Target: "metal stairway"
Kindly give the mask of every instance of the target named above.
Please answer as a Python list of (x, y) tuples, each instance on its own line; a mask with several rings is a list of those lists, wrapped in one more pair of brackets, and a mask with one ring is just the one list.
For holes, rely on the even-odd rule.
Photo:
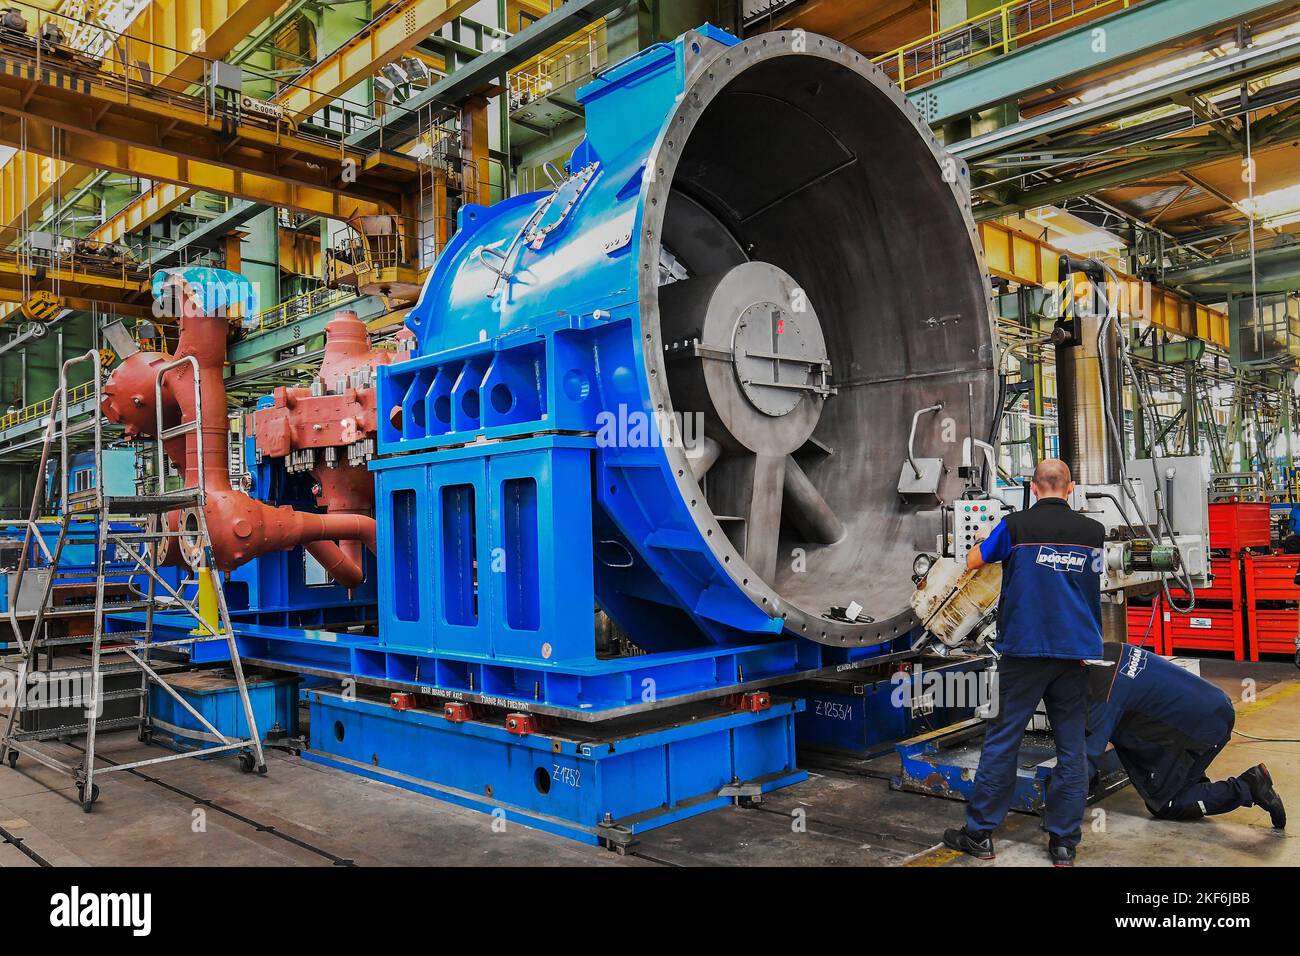
[[(0, 743), (0, 758), (14, 768), (21, 754), (74, 778), (83, 810), (89, 813), (99, 794), (96, 776), (190, 757), (237, 752), (242, 771), (266, 773), (265, 760), (219, 573), (215, 568), (204, 508), (204, 461), (199, 366), (192, 356), (158, 366), (154, 389), (160, 393), (164, 375), (185, 368), (194, 377), (194, 420), (164, 428), (161, 398), (157, 401), (155, 495), (108, 495), (102, 487), (101, 373), (99, 352), (93, 350), (62, 364), (59, 386), (52, 399), (37, 475), (44, 475), (54, 441), (59, 443), (61, 519), (56, 546), (51, 553), (38, 529), (45, 484), (38, 479), (27, 521), (19, 566), (12, 579), (8, 618), (19, 650), (17, 680)], [(166, 674), (189, 670), (182, 656), (196, 643), (225, 641), (250, 736), (232, 739), (221, 732), (166, 681)], [(139, 760), (95, 766), (98, 733), (135, 727), (142, 742), (150, 741), (149, 694), (151, 685), (159, 687), (202, 725), (217, 745)], [(88, 635), (49, 636), (50, 620), (87, 613), (88, 606), (55, 604), (55, 581), (78, 573), (60, 569), (68, 543), (95, 542), (93, 628)], [(194, 486), (163, 492), (167, 474), (164, 441), (195, 433), (197, 481)], [(89, 420), (70, 427), (66, 402), (68, 369), (82, 362), (91, 363), (96, 414)], [(69, 437), (93, 429), (96, 486), (69, 493)], [(184, 549), (198, 585), (195, 599), (186, 599), (158, 573), (159, 557), (166, 546)], [(153, 641), (154, 614), (159, 605), (191, 615), (197, 626), (183, 639)], [(23, 714), (73, 706), (82, 706), (84, 720), (55, 727), (24, 729)], [(111, 553), (132, 568), (127, 582), (133, 593), (128, 601), (106, 599), (106, 567)], [(16, 599), (27, 574), (37, 574), (41, 597), (28, 633), (19, 618)], [(107, 614), (143, 611), (143, 627), (105, 632)], [(57, 667), (57, 650), (89, 646), (89, 666)], [(103, 718), (105, 701), (138, 697), (136, 716)], [(135, 672), (140, 676), (139, 687), (105, 692), (103, 677)], [(49, 746), (51, 741), (65, 744), (84, 736), (84, 757), (74, 764)], [(169, 528), (167, 514), (181, 511), (177, 529)], [(141, 593), (132, 582), (142, 572), (148, 588)], [(47, 696), (50, 687), (59, 689), (56, 698)], [(162, 660), (152, 658), (156, 651), (167, 652)], [(34, 568), (33, 557), (44, 564)]]

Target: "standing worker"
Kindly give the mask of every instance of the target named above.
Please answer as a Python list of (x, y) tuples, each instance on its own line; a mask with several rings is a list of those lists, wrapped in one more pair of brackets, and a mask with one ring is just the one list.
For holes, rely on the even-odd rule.
[(1040, 461), (1030, 484), (1038, 502), (1028, 510), (1007, 515), (967, 557), (968, 570), (1001, 561), (1003, 574), (997, 621), (998, 677), (998, 713), (989, 723), (963, 828), (946, 830), (943, 843), (982, 860), (994, 859), (992, 832), (1003, 822), (1013, 795), (1020, 744), (1039, 701), (1044, 700), (1055, 738), (1057, 761), (1046, 798), (1043, 824), (1049, 835), (1048, 855), (1055, 866), (1072, 867), (1080, 840), (1088, 777), (1085, 732), (1087, 712), (1087, 669), (1083, 661), (1100, 658), (1103, 651), (1100, 599), (1100, 577), (1104, 532), (1102, 524), (1071, 509), (1067, 501), (1075, 486), (1067, 465), (1056, 458)]
[(1108, 743), (1113, 743), (1119, 760), (1153, 816), (1159, 819), (1185, 821), (1256, 805), (1269, 813), (1273, 827), (1282, 831), (1287, 823), (1284, 805), (1264, 764), (1256, 765), (1233, 778), (1211, 782), (1205, 772), (1232, 736), (1236, 713), (1227, 694), (1199, 676), (1151, 652), (1132, 645), (1106, 645), (1104, 662), (1089, 667), (1088, 758), (1093, 765), (1100, 759)]

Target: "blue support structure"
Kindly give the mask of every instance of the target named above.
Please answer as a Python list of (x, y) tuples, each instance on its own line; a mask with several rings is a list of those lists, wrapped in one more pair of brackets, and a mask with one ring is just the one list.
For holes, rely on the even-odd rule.
[(986, 658), (971, 658), (924, 669), (906, 664), (887, 677), (865, 678), (845, 674), (791, 685), (786, 692), (802, 697), (807, 705), (796, 721), (800, 748), (869, 758), (893, 751), (895, 742), (970, 719), (980, 702), (988, 698), (983, 675), (990, 661)]
[[(376, 621), (378, 584), (374, 558), (367, 553), (363, 556), (364, 581), (351, 590), (333, 583), (301, 545), (288, 551), (268, 553), (235, 569), (224, 587), (233, 621), (284, 628), (316, 629), (357, 625)], [(249, 494), (262, 501), (305, 511), (317, 510), (309, 474), (288, 475), (280, 459), (257, 461), (255, 439), (250, 435), (244, 442), (244, 461), (249, 462), (252, 484)], [(258, 407), (272, 403), (271, 398), (263, 398)]]
[[(338, 679), (353, 678), (373, 686), (514, 709), (584, 722), (641, 713), (799, 679), (858, 669), (909, 654), (905, 640), (889, 648), (874, 648), (848, 653), (793, 639), (732, 646), (724, 650), (707, 648), (556, 664), (520, 658), (493, 659), (474, 652), (432, 651), (426, 646), (385, 643), (380, 637), (241, 622), (239, 613), (232, 612), (242, 659), (248, 662)], [(192, 627), (192, 620), (164, 612), (154, 616), (156, 639), (181, 640)], [(223, 649), (208, 643), (193, 648), (194, 663), (217, 663), (228, 659)], [(127, 629), (143, 616), (123, 613), (112, 618), (120, 629)]]
[(724, 710), (715, 703), (700, 706), (682, 725), (618, 729), (608, 727), (600, 737), (569, 738), (540, 731), (523, 735), (484, 721), (451, 722), (439, 714), (421, 710), (398, 711), (382, 702), (348, 698), (322, 689), (303, 692), (310, 703), (311, 739), (305, 758), (584, 842), (619, 846), (630, 842), (636, 834), (806, 779), (807, 774), (796, 768), (793, 719), (803, 702), (779, 701), (760, 713)]

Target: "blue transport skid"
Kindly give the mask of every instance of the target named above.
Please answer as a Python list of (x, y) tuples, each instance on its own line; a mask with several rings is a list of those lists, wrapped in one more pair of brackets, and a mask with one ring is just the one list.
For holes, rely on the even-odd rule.
[[(974, 790), (984, 733), (984, 721), (973, 718), (898, 743), (897, 748), (901, 763), (900, 774), (891, 781), (895, 789), (966, 801)], [(1015, 812), (1041, 815), (1050, 779), (1055, 769), (1055, 748), (1049, 733), (1030, 730), (1021, 745), (1011, 806)], [(1127, 785), (1128, 779), (1113, 748), (1108, 748), (1104, 754), (1089, 793), (1089, 803)]]
[[(233, 675), (213, 668), (171, 676), (168, 684), (192, 707), (228, 737), (249, 735), (248, 724)], [(253, 676), (247, 682), (249, 699), (253, 707), (256, 723), (264, 743), (297, 738), (299, 734), (298, 707), (299, 679), (288, 675), (275, 677)], [(181, 704), (156, 684), (151, 684), (149, 692), (149, 736), (153, 741), (178, 750), (212, 749), (221, 743)]]

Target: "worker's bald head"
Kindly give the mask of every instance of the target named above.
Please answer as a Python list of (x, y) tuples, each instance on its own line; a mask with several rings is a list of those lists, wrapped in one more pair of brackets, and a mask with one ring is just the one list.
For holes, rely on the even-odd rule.
[(1068, 466), (1060, 459), (1043, 459), (1036, 467), (1032, 480), (1033, 489), (1036, 496), (1040, 498), (1048, 497), (1067, 498), (1073, 489), (1073, 480)]

